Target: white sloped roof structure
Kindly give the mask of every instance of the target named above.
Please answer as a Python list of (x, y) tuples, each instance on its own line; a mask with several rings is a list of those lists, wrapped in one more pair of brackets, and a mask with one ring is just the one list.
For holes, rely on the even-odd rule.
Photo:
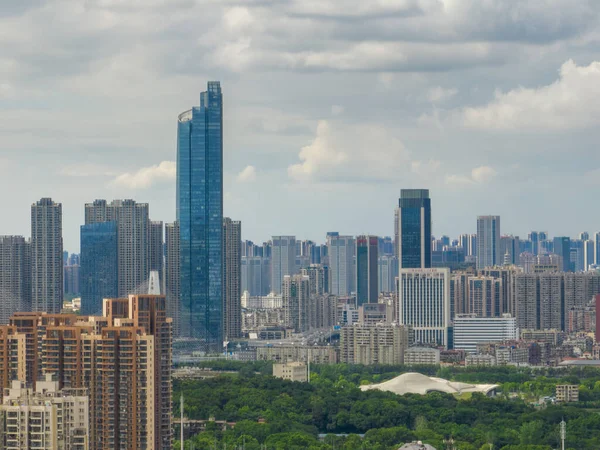
[(366, 385), (359, 387), (364, 391), (376, 389), (377, 390), (392, 392), (401, 395), (412, 393), (424, 395), (430, 392), (440, 392), (452, 394), (458, 394), (478, 392), (486, 395), (491, 391), (499, 387), (499, 385), (479, 385), (457, 382), (452, 382), (441, 378), (429, 377), (425, 375), (417, 373), (406, 373), (385, 382), (377, 384)]
[(399, 448), (398, 450), (436, 450), (434, 447), (428, 444), (424, 444), (419, 441), (418, 442), (408, 443)]

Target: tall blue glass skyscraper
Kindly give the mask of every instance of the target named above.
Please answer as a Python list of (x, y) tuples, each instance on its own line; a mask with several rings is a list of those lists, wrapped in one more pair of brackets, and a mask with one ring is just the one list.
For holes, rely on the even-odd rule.
[(209, 82), (207, 91), (200, 94), (200, 106), (180, 114), (178, 122), (177, 182), (177, 218), (180, 229), (180, 336), (197, 341), (201, 350), (214, 351), (220, 349), (223, 341), (223, 299), (222, 295), (223, 281), (223, 249), (223, 113), (222, 94), (219, 82)]
[(104, 298), (116, 298), (118, 294), (118, 248), (117, 223), (113, 221), (88, 224), (81, 226), (80, 286), (81, 294), (81, 310), (83, 315), (102, 315), (102, 302)]
[(425, 189), (402, 189), (398, 207), (396, 211), (395, 226), (395, 235), (398, 254), (399, 268), (403, 269), (410, 268), (431, 268), (431, 201), (429, 197), (429, 191)]

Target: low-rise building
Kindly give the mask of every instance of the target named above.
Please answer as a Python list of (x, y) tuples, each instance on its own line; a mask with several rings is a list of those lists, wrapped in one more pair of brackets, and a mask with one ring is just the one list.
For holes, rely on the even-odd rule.
[(408, 349), (404, 353), (404, 364), (409, 365), (440, 365), (440, 350), (432, 348), (422, 347), (413, 347)]
[(256, 360), (263, 361), (272, 361), (280, 363), (297, 362), (309, 362), (319, 364), (335, 364), (339, 362), (339, 358), (338, 349), (332, 346), (316, 346), (294, 345), (272, 345), (274, 346), (256, 347)]
[(276, 364), (273, 365), (273, 375), (274, 377), (296, 382), (308, 382), (308, 368), (306, 363), (300, 362), (288, 362), (290, 363)]
[(465, 359), (465, 364), (468, 368), (468, 366), (496, 366), (496, 359), (494, 356), (485, 354), (469, 354)]
[(579, 402), (579, 385), (556, 385), (556, 400), (559, 402)]

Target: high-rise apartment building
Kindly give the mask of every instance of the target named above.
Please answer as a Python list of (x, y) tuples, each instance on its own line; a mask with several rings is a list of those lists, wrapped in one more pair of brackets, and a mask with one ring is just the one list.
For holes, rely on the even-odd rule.
[(0, 324), (8, 324), (10, 318), (12, 314), (18, 311), (31, 311), (31, 251), (30, 242), (21, 236), (0, 236)]
[(180, 335), (180, 289), (181, 278), (180, 275), (180, 254), (179, 247), (180, 243), (179, 226), (178, 222), (165, 224), (165, 292), (167, 307), (167, 316), (173, 318), (173, 331), (175, 337)]
[(164, 261), (164, 227), (162, 221), (150, 221), (149, 226), (148, 251), (148, 261), (149, 271), (155, 271), (159, 274), (161, 290), (164, 290), (164, 277), (163, 273)]
[[(0, 352), (0, 367), (37, 390), (43, 377), (52, 374), (60, 389), (88, 389), (89, 401), (89, 445), (91, 450), (118, 449), (140, 450), (172, 448), (172, 392), (171, 377), (172, 355), (172, 320), (166, 317), (166, 303), (164, 295), (131, 295), (125, 299), (104, 299), (102, 317), (36, 313), (17, 313), (11, 319), (11, 325), (0, 327), (0, 346), (10, 351)], [(7, 379), (0, 370), (0, 379), (5, 384)]]
[(141, 290), (148, 279), (150, 270), (149, 259), (149, 242), (150, 232), (149, 205), (145, 203), (138, 203), (133, 200), (113, 200), (110, 204), (103, 200), (96, 200), (85, 205), (85, 225), (109, 222), (115, 222), (117, 230), (117, 295), (123, 297)]
[(87, 388), (59, 390), (58, 382), (52, 380), (52, 375), (48, 374), (45, 381), (38, 382), (35, 390), (26, 387), (25, 383), (14, 379), (0, 406), (0, 442), (5, 450), (35, 449), (46, 450), (66, 449), (73, 450), (86, 450), (90, 449), (89, 440), (89, 400)]
[(479, 275), (496, 278), (501, 280), (501, 297), (499, 307), (496, 316), (499, 316), (503, 314), (508, 313), (515, 317), (516, 317), (514, 289), (514, 275), (520, 270), (515, 266), (504, 266), (502, 267), (494, 267), (483, 269), (478, 271)]
[(414, 331), (414, 338), (416, 343), (442, 345), (447, 347), (451, 346), (449, 329), (450, 325), (450, 273), (448, 268), (439, 268), (435, 269), (400, 269), (399, 276), (398, 307), (398, 324), (410, 326)]
[(501, 308), (502, 279), (486, 276), (478, 276), (476, 277), (469, 277), (468, 281), (469, 285), (468, 289), (469, 297), (469, 311), (479, 317), (500, 317)]
[(42, 311), (50, 313), (58, 313), (62, 310), (63, 294), (63, 251), (62, 228), (62, 204), (53, 202), (51, 198), (43, 198), (31, 206), (31, 262), (32, 274), (31, 281), (32, 295), (32, 311)]
[(203, 350), (220, 350), (223, 342), (223, 254), (223, 100), (220, 82), (208, 82), (207, 91), (200, 93), (200, 106), (180, 114), (178, 120), (177, 171), (177, 219), (180, 229), (180, 268), (181, 272), (180, 299), (180, 325), (181, 335), (197, 341)]
[(311, 296), (318, 296), (323, 295), (329, 293), (329, 271), (328, 267), (321, 264), (311, 264), (309, 267), (302, 269), (301, 274), (309, 277), (310, 287), (309, 292)]
[(229, 218), (223, 218), (223, 306), (224, 328), (224, 338), (229, 339), (240, 338), (242, 330), (241, 321), (241, 242), (241, 221), (233, 221)]
[(450, 316), (452, 320), (456, 315), (461, 314), (471, 313), (471, 305), (469, 299), (469, 278), (474, 274), (465, 272), (457, 272), (451, 274), (450, 283), (450, 295), (451, 299), (450, 306)]
[(340, 359), (343, 363), (368, 365), (379, 364), (392, 364), (396, 365), (404, 363), (404, 353), (408, 349), (410, 336), (409, 327), (392, 324), (381, 323), (374, 325), (358, 324), (342, 327), (340, 331)]
[(303, 332), (309, 330), (309, 313), (310, 291), (310, 280), (308, 276), (300, 275), (285, 275), (282, 284), (282, 304), (284, 312), (284, 317), (285, 325), (293, 329), (297, 332)]
[(118, 296), (118, 242), (117, 221), (93, 223), (81, 226), (80, 231), (81, 259), (80, 277), (81, 299), (81, 309), (83, 315), (99, 315), (102, 311), (102, 302), (104, 298), (114, 298)]
[(503, 256), (500, 252), (500, 216), (478, 216), (477, 221), (477, 269), (481, 269), (503, 264)]
[(354, 236), (340, 236), (339, 233), (328, 233), (327, 238), (327, 248), (329, 264), (330, 282), (330, 292), (335, 295), (340, 296), (349, 296), (354, 290), (354, 268), (355, 244)]
[(403, 269), (414, 268), (431, 268), (431, 256), (431, 201), (429, 197), (429, 190), (423, 189), (402, 189), (399, 201), (399, 206), (396, 210), (395, 221), (395, 235), (398, 251), (399, 268)]
[(365, 303), (377, 303), (379, 291), (378, 284), (378, 237), (363, 235), (356, 238), (356, 285), (357, 305), (359, 306)]
[(285, 276), (295, 275), (297, 271), (296, 264), (296, 240), (295, 236), (273, 236), (272, 241), (271, 256), (270, 260), (271, 268), (271, 291), (279, 295), (282, 291), (282, 284)]

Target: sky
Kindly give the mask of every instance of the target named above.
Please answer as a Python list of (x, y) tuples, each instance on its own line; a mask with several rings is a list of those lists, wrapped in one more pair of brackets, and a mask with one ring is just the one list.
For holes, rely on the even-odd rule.
[(546, 230), (552, 235), (576, 236), (580, 231), (600, 231), (600, 183), (600, 2), (591, 0), (105, 0), (1, 0), (0, 5), (0, 186), (3, 203), (0, 234), (30, 235), (30, 204), (44, 196), (62, 203), (64, 248), (76, 252), (79, 248), (79, 227), (84, 221), (84, 203), (99, 199), (130, 198), (150, 204), (151, 219), (172, 222), (175, 217), (176, 131), (177, 115), (197, 104), (208, 80), (220, 80), (224, 97), (224, 213), (242, 223), (242, 238), (262, 242), (272, 235), (287, 234), (323, 242), (327, 233), (392, 235), (394, 209), (402, 188), (429, 188), (432, 201), (433, 234), (475, 233), (477, 215), (501, 215), (501, 233), (525, 236), (531, 230)]

